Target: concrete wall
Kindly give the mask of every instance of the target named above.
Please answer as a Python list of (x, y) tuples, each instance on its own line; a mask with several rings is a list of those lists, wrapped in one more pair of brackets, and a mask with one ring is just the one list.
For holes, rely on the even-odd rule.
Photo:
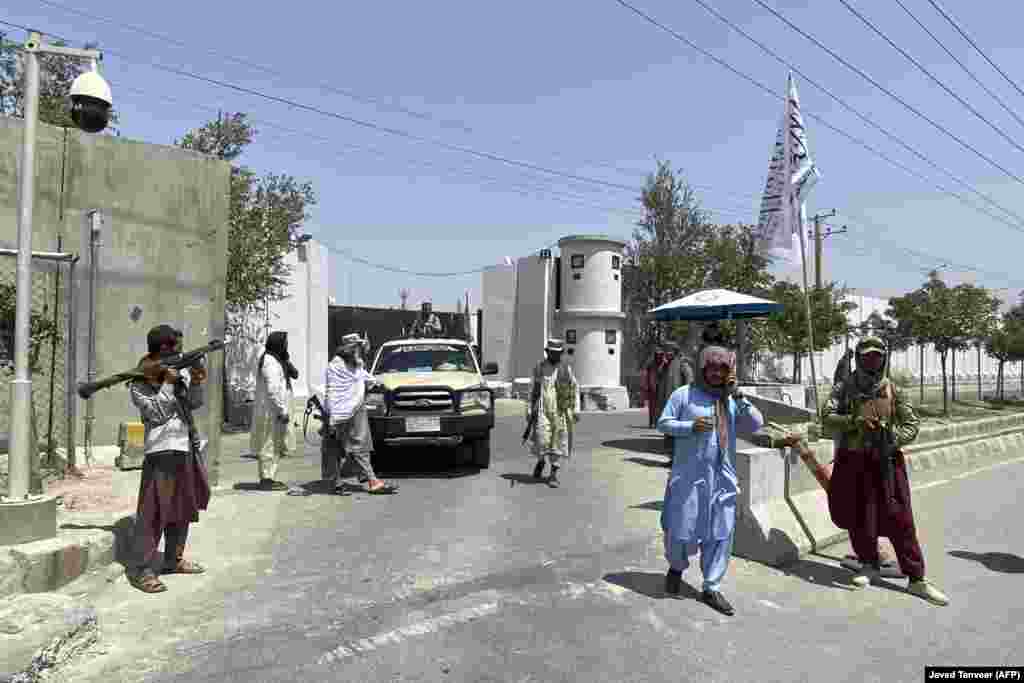
[(511, 380), (515, 374), (512, 364), (512, 348), (515, 326), (516, 272), (514, 266), (496, 266), (483, 271), (482, 278), (483, 320), (482, 342), (483, 362), (496, 362), (499, 367), (499, 375), (493, 379)]
[(543, 260), (537, 255), (519, 258), (517, 265), (517, 280), (515, 326), (512, 353), (513, 378), (520, 377), (529, 377), (534, 365), (543, 358), (543, 350), (548, 338), (553, 331), (551, 325), (552, 312), (550, 306), (553, 272), (553, 260)]
[[(134, 367), (146, 351), (145, 334), (154, 325), (169, 322), (185, 332), (187, 348), (224, 336), (224, 289), (226, 272), (229, 164), (172, 147), (151, 145), (108, 136), (67, 131), (67, 155), (61, 194), (61, 172), (65, 132), (43, 124), (38, 129), (33, 249), (56, 251), (58, 235), (63, 238), (63, 250), (83, 256), (77, 267), (73, 304), (77, 326), (75, 341), (78, 379), (85, 379), (87, 366), (89, 245), (88, 210), (99, 209), (105, 218), (98, 257), (96, 368), (98, 378)], [(17, 185), (22, 129), (20, 120), (0, 119), (0, 246), (17, 247)], [(119, 422), (139, 419), (124, 388), (118, 387), (95, 394), (95, 445), (115, 444)], [(210, 390), (205, 407), (197, 414), (197, 423), (210, 440), (211, 454), (218, 455), (222, 405), (221, 391)], [(209, 386), (220, 388), (224, 372), (221, 353), (211, 356)], [(77, 398), (77, 443), (82, 444), (85, 403)], [(9, 395), (7, 383), (0, 387), (0, 396)], [(5, 403), (0, 418), (5, 424), (8, 416)]]
[[(891, 358), (892, 371), (900, 373), (908, 373), (918, 378), (923, 373), (927, 382), (941, 381), (941, 359), (932, 346), (925, 346), (923, 366), (920, 346), (914, 345), (905, 351), (896, 351)], [(981, 352), (980, 364), (977, 350), (973, 349), (956, 354), (956, 376), (961, 379), (975, 379), (980, 371), (983, 378), (993, 378), (998, 371), (998, 362)], [(851, 295), (846, 300), (856, 306), (846, 314), (850, 324), (856, 326), (867, 320), (873, 312), (877, 312), (884, 317), (889, 305), (887, 298)], [(820, 382), (822, 377), (827, 378), (829, 382), (837, 364), (847, 348), (847, 341), (843, 340), (824, 351), (815, 354), (815, 362)], [(793, 360), (791, 355), (779, 357), (776, 362), (785, 377), (792, 377)], [(802, 361), (802, 376), (807, 384), (811, 381), (810, 361), (806, 356)], [(1019, 377), (1019, 364), (1007, 364), (1006, 370), (1009, 377)], [(953, 374), (953, 354), (951, 353), (947, 362), (947, 373)], [(857, 339), (851, 335), (848, 343), (851, 348), (855, 347)]]
[(316, 386), (322, 383), (328, 360), (328, 306), (329, 264), (326, 249), (316, 241), (308, 241), (285, 257), (285, 263), (290, 269), (289, 282), (284, 299), (270, 304), (269, 317), (265, 312), (230, 316), (233, 346), (227, 358), (227, 378), (232, 402), (243, 402), (254, 398), (256, 375), (256, 365), (265, 345), (267, 333), (278, 330), (287, 332), (291, 362), (299, 370), (299, 377), (293, 384), (294, 397), (305, 399), (310, 395), (310, 385)]

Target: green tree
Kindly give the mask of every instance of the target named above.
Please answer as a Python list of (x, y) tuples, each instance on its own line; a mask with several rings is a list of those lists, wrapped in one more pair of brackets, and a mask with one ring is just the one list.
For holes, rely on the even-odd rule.
[(897, 328), (919, 343), (932, 345), (940, 356), (943, 390), (943, 415), (949, 415), (949, 386), (947, 368), (949, 353), (966, 350), (973, 340), (986, 336), (1000, 303), (988, 290), (969, 284), (962, 284), (952, 288), (945, 283), (938, 272), (933, 271), (922, 287), (901, 297), (890, 299), (890, 308), (887, 315), (897, 321)]
[[(85, 60), (67, 56), (43, 54), (39, 56), (40, 70), (39, 121), (64, 128), (76, 128), (70, 116), (71, 104), (69, 96), (71, 85), (77, 76), (91, 68)], [(0, 33), (0, 115), (16, 118), (24, 118), (24, 82), (22, 74), (20, 45), (6, 40)], [(117, 110), (111, 109), (111, 130), (116, 132), (116, 125), (119, 121)], [(98, 49), (98, 43), (84, 43), (83, 49)], [(55, 40), (50, 44), (66, 46), (66, 42)]]
[[(774, 348), (793, 356), (793, 382), (801, 382), (801, 359), (810, 349), (807, 322), (807, 307), (802, 288), (795, 283), (780, 281), (774, 284), (768, 298), (783, 305), (783, 310), (769, 317), (768, 324)], [(813, 352), (825, 351), (844, 338), (849, 328), (847, 313), (856, 306), (847, 300), (847, 289), (830, 282), (819, 288), (813, 288), (809, 293), (814, 339)]]
[[(655, 173), (648, 176), (640, 197), (644, 215), (634, 230), (632, 242), (626, 247), (626, 257), (633, 266), (623, 280), (625, 309), (630, 319), (627, 326), (634, 347), (642, 350), (641, 357), (645, 357), (652, 347), (666, 339), (685, 340), (693, 330), (688, 322), (676, 322), (666, 325), (652, 321), (647, 313), (650, 309), (702, 289), (722, 287), (763, 297), (774, 280), (767, 270), (768, 262), (758, 251), (753, 227), (744, 225), (715, 225), (701, 207), (695, 192), (666, 161), (659, 161)], [(748, 324), (747, 349), (752, 352), (765, 344), (764, 324)], [(733, 325), (724, 324), (727, 333), (735, 335)]]
[[(233, 163), (230, 181), (228, 256), (226, 298), (229, 311), (241, 312), (260, 309), (265, 303), (281, 300), (291, 271), (284, 262), (285, 256), (296, 248), (298, 236), (316, 199), (311, 183), (302, 182), (287, 174), (268, 174), (261, 177), (250, 169)], [(188, 133), (176, 144), (183, 148), (207, 154), (229, 162), (236, 162), (257, 134), (244, 113), (233, 113), (210, 122)]]
[[(61, 336), (60, 331), (56, 323), (37, 310), (31, 310), (30, 314), (29, 365), (31, 373), (37, 373), (40, 369), (39, 361), (41, 351), (46, 345), (59, 343)], [(5, 355), (13, 356), (14, 333), (16, 312), (16, 288), (14, 284), (0, 281), (0, 346), (7, 346)]]

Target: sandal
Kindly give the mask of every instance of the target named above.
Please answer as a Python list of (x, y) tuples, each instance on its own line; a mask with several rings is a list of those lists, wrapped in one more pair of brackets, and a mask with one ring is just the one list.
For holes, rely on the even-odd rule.
[(187, 560), (179, 560), (176, 565), (169, 566), (165, 566), (161, 573), (164, 574), (200, 574), (205, 573), (206, 569), (198, 563)]
[(167, 586), (157, 578), (154, 574), (147, 573), (142, 575), (130, 576), (128, 578), (130, 585), (145, 593), (153, 594), (167, 591)]

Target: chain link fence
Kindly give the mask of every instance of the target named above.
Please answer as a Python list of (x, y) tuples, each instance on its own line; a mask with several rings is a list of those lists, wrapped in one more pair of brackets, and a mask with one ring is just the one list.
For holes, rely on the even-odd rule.
[[(31, 282), (31, 318), (33, 343), (30, 352), (34, 426), (36, 443), (46, 465), (53, 466), (58, 448), (67, 449), (66, 453), (73, 453), (74, 433), (73, 377), (74, 373), (74, 336), (72, 303), (74, 262), (70, 260), (57, 260), (33, 258)], [(0, 434), (10, 435), (10, 381), (14, 375), (14, 297), (16, 278), (16, 255), (7, 250), (0, 250), (0, 291), (8, 301), (0, 305), (0, 416)]]

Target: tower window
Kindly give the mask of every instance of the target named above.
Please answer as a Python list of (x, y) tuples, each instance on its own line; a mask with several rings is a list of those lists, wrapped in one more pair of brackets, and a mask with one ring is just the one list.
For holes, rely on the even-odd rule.
[(584, 266), (584, 255), (580, 254), (573, 254), (571, 257), (571, 268), (576, 269), (582, 269)]
[(621, 257), (616, 255), (612, 255), (612, 266), (613, 270), (620, 270), (621, 266)]
[(577, 334), (576, 330), (566, 330), (566, 337), (565, 341), (569, 344), (577, 344)]
[(606, 330), (605, 332), (606, 344), (612, 345), (616, 344), (617, 338), (616, 330)]

